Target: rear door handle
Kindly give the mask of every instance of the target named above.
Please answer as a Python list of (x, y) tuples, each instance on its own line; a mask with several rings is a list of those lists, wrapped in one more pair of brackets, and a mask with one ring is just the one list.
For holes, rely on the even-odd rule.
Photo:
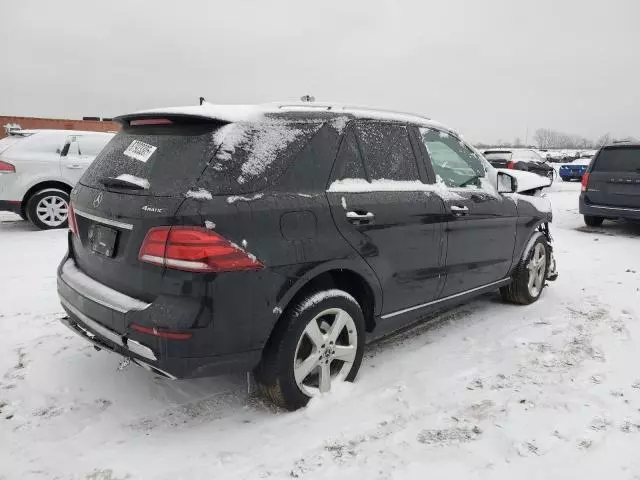
[(348, 211), (346, 214), (347, 219), (352, 222), (356, 223), (368, 223), (372, 221), (376, 216), (371, 212), (361, 213), (354, 211)]
[(458, 206), (454, 205), (450, 207), (453, 214), (457, 216), (463, 216), (468, 214), (469, 212), (469, 208), (465, 206)]

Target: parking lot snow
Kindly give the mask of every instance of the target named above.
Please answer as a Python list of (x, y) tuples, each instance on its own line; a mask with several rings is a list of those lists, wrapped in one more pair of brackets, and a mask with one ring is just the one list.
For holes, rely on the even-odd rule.
[(98, 351), (58, 322), (63, 313), (57, 298), (55, 272), (66, 247), (65, 231), (37, 231), (16, 216), (0, 213), (0, 478), (160, 479), (275, 478), (336, 479), (345, 478), (640, 478), (640, 255), (640, 226), (608, 222), (597, 228), (585, 228), (577, 212), (578, 183), (556, 183), (549, 189), (554, 211), (553, 232), (560, 275), (536, 304), (525, 307), (502, 304), (497, 295), (489, 295), (435, 317), (431, 321), (368, 347), (358, 380), (294, 413), (279, 412), (246, 390), (244, 374), (186, 381), (169, 381), (134, 366), (118, 371), (118, 357)]

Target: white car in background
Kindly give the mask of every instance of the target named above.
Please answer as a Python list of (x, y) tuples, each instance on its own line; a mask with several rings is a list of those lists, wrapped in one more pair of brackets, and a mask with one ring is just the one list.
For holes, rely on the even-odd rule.
[(0, 211), (12, 211), (41, 229), (62, 228), (67, 226), (67, 216), (70, 191), (97, 155), (113, 137), (114, 133), (108, 133), (62, 130), (18, 130), (11, 132), (10, 136), (0, 140)]

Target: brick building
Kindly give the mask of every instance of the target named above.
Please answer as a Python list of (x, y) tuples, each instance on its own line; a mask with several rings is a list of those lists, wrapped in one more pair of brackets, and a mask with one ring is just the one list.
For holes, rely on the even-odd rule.
[(0, 116), (0, 138), (6, 137), (8, 126), (18, 126), (22, 129), (52, 129), (75, 130), (106, 132), (119, 131), (119, 125), (113, 121), (93, 120), (57, 119), (30, 117), (8, 116)]

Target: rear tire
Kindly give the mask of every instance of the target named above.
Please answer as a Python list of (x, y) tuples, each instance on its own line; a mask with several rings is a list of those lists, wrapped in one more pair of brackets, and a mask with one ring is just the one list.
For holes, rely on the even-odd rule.
[(33, 194), (27, 201), (26, 214), (29, 221), (39, 229), (67, 228), (68, 224), (67, 217), (70, 197), (66, 191), (55, 188), (47, 188)]
[(304, 407), (312, 396), (328, 392), (332, 386), (341, 381), (353, 381), (357, 374), (363, 357), (365, 337), (365, 322), (361, 307), (353, 297), (344, 291), (333, 289), (312, 294), (306, 297), (287, 310), (277, 325), (265, 348), (261, 362), (254, 372), (261, 393), (274, 404), (291, 411)]
[(535, 302), (541, 295), (544, 289), (551, 258), (550, 251), (550, 247), (544, 235), (537, 233), (537, 237), (526, 256), (520, 262), (516, 268), (512, 283), (507, 286), (501, 288), (500, 292), (503, 300), (510, 303), (525, 305)]
[(601, 226), (605, 218), (597, 216), (584, 215), (583, 218), (584, 218), (584, 222), (587, 226), (594, 227)]

